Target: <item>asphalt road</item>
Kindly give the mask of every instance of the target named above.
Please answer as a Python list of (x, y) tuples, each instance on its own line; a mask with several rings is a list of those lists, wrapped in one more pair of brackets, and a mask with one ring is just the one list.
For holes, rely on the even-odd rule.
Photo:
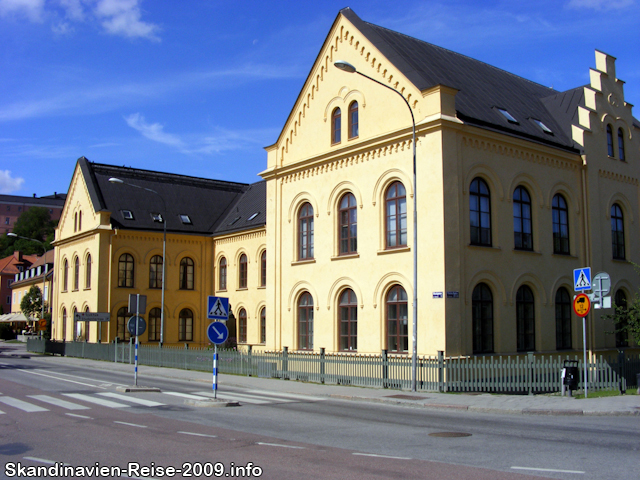
[[(243, 478), (358, 478), (518, 479), (538, 477), (568, 479), (633, 479), (640, 451), (640, 417), (570, 417), (514, 416), (448, 412), (285, 394), (272, 389), (259, 391), (227, 387), (218, 393), (239, 400), (242, 406), (227, 408), (202, 408), (186, 404), (187, 395), (204, 398), (211, 394), (211, 384), (154, 378), (152, 383), (163, 392), (117, 393), (116, 386), (132, 384), (132, 375), (92, 367), (90, 360), (80, 367), (58, 364), (49, 359), (0, 357), (0, 439), (0, 461), (5, 464), (0, 478), (15, 478), (13, 465), (51, 467), (55, 461), (74, 466), (122, 466), (137, 461), (141, 466), (172, 467), (191, 469), (192, 476), (232, 478), (247, 473)], [(124, 477), (145, 478), (140, 469), (123, 472)], [(165, 478), (157, 468), (151, 478)], [(184, 472), (173, 478), (184, 478)]]

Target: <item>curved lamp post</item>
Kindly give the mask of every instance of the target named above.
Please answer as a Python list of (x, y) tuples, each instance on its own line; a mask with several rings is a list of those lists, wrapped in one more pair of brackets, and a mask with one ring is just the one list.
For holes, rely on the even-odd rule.
[(417, 274), (417, 248), (418, 244), (417, 237), (417, 190), (416, 167), (416, 130), (414, 114), (408, 101), (401, 93), (389, 86), (379, 81), (360, 72), (351, 64), (345, 61), (339, 60), (334, 62), (334, 66), (343, 71), (349, 73), (356, 73), (386, 88), (399, 95), (407, 106), (411, 115), (412, 123), (413, 166), (413, 187), (414, 191), (413, 200), (413, 208), (414, 212), (413, 219), (413, 314), (413, 328), (412, 335), (413, 339), (412, 358), (412, 391), (416, 391), (417, 365), (417, 323), (418, 319)]
[(112, 177), (107, 181), (116, 184), (122, 184), (147, 191), (158, 196), (162, 202), (163, 207), (163, 211), (160, 216), (163, 224), (163, 242), (162, 257), (163, 261), (162, 268), (161, 306), (161, 320), (160, 339), (159, 343), (161, 347), (164, 339), (164, 323), (165, 283), (166, 249), (166, 204), (164, 198), (157, 191), (126, 182), (118, 178)]

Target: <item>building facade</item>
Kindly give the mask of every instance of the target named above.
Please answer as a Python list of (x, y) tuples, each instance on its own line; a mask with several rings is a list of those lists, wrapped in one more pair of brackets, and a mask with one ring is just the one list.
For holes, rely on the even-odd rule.
[(43, 207), (48, 209), (52, 220), (56, 221), (59, 220), (65, 202), (66, 194), (63, 194), (55, 192), (52, 196), (36, 197), (35, 194), (31, 197), (11, 195), (0, 195), (0, 211), (2, 214), (1, 218), (0, 233), (11, 233), (15, 224), (22, 213), (33, 207)]

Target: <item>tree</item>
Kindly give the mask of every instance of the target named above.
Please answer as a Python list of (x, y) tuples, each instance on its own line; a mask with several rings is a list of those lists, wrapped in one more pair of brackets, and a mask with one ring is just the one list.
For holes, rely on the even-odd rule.
[[(614, 333), (625, 332), (633, 339), (636, 345), (640, 345), (640, 288), (634, 295), (632, 300), (626, 302), (626, 305), (614, 305), (614, 314), (605, 315), (604, 318), (613, 320), (616, 327), (616, 329)], [(633, 264), (636, 271), (640, 274), (640, 265)]]
[[(13, 233), (20, 236), (39, 240), (43, 242), (47, 250), (51, 249), (51, 243), (54, 239), (54, 229), (57, 223), (52, 220), (48, 209), (43, 207), (31, 207), (20, 215), (13, 228)], [(42, 254), (42, 245), (32, 241), (10, 237), (5, 234), (0, 239), (0, 246), (1, 258), (12, 255), (14, 251), (20, 251), (27, 255), (36, 254)]]
[(20, 303), (20, 308), (24, 315), (28, 317), (39, 317), (41, 313), (42, 309), (42, 293), (39, 287), (35, 285), (33, 285), (28, 292), (22, 299)]

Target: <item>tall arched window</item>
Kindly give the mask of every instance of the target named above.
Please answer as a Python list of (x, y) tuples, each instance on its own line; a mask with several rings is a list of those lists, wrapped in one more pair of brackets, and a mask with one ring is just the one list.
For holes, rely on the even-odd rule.
[(492, 246), (491, 220), (491, 208), (490, 191), (485, 181), (480, 178), (476, 178), (471, 182), (470, 189), (470, 243), (475, 245)]
[(359, 136), (359, 129), (358, 122), (359, 124), (358, 101), (353, 101), (349, 107), (348, 130), (348, 139), (354, 138)]
[(623, 212), (620, 206), (617, 203), (612, 205), (611, 210), (611, 221), (612, 243), (612, 250), (613, 258), (623, 260), (625, 259), (625, 247), (624, 224)]
[(67, 312), (66, 308), (62, 308), (62, 330), (61, 339), (66, 342), (67, 316)]
[(78, 231), (81, 231), (82, 229), (82, 211), (79, 211), (78, 218)]
[(340, 108), (335, 108), (332, 114), (331, 121), (331, 144), (337, 144), (341, 142), (341, 112)]
[(535, 351), (535, 321), (534, 298), (532, 291), (528, 286), (524, 285), (518, 289), (516, 297), (517, 336), (517, 351)]
[(179, 341), (193, 341), (193, 312), (189, 309), (182, 309), (179, 315)]
[(568, 214), (568, 207), (565, 199), (561, 194), (557, 194), (553, 197), (552, 204), (553, 239), (554, 251), (555, 254), (569, 254), (569, 237)]
[(68, 289), (68, 261), (66, 258), (63, 263), (63, 270), (62, 274), (63, 280), (63, 291), (67, 291)]
[(606, 128), (608, 155), (610, 157), (614, 157), (614, 145), (612, 128), (610, 124), (608, 124)]
[(131, 337), (127, 327), (127, 322), (129, 317), (128, 312), (128, 307), (121, 307), (117, 313), (117, 335), (120, 340), (125, 342), (129, 341), (130, 337)]
[(532, 219), (531, 200), (528, 192), (524, 187), (520, 186), (515, 189), (513, 197), (514, 236), (515, 248), (523, 250), (533, 250), (532, 235)]
[(266, 342), (266, 309), (264, 306), (260, 311), (260, 343), (265, 344)]
[(300, 297), (298, 301), (298, 350), (313, 350), (313, 321), (314, 317), (313, 304), (313, 298), (310, 293), (304, 292)]
[(480, 283), (474, 289), (472, 295), (472, 319), (473, 341), (473, 353), (493, 353), (494, 349), (493, 334), (493, 307), (492, 294), (490, 288), (484, 283)]
[(163, 261), (163, 257), (159, 255), (155, 255), (150, 259), (149, 274), (149, 288), (156, 289), (162, 289), (162, 275)]
[(238, 275), (239, 273), (238, 282), (238, 288), (247, 288), (247, 282), (248, 260), (246, 254), (241, 254), (239, 261), (239, 266)]
[[(616, 344), (616, 348), (628, 346), (628, 331), (624, 329), (628, 326), (628, 322), (624, 320), (615, 324), (616, 334), (615, 332)], [(622, 289), (618, 289), (615, 294), (614, 298), (615, 308), (616, 313), (621, 313), (627, 310), (627, 300), (626, 295)]]
[(339, 349), (345, 351), (357, 351), (357, 299), (355, 293), (350, 289), (345, 289), (340, 297), (339, 304), (340, 319), (339, 332)]
[(227, 290), (227, 262), (225, 257), (222, 257), (219, 262), (218, 276), (218, 280), (219, 290)]
[(313, 208), (309, 202), (302, 205), (299, 211), (298, 218), (298, 236), (299, 252), (298, 259), (301, 260), (314, 258), (314, 227)]
[(390, 352), (403, 353), (408, 351), (408, 298), (405, 290), (399, 285), (395, 285), (389, 291), (386, 298), (387, 349)]
[(78, 291), (79, 287), (80, 264), (79, 258), (80, 257), (75, 257), (74, 262), (74, 278), (73, 289)]
[(261, 288), (266, 286), (267, 278), (267, 269), (266, 250), (262, 252), (260, 259), (260, 284)]
[(74, 232), (77, 232), (78, 228), (78, 212), (75, 212), (74, 217)]
[(392, 248), (399, 247), (407, 245), (407, 217), (406, 190), (402, 183), (398, 182), (394, 182), (387, 190), (385, 197), (385, 218), (386, 240), (386, 248)]
[(247, 314), (245, 309), (241, 308), (238, 313), (238, 343), (247, 343)]
[(123, 287), (132, 288), (134, 285), (134, 260), (132, 255), (126, 253), (121, 255), (119, 259), (118, 272), (118, 286)]
[(619, 159), (622, 161), (626, 161), (625, 154), (624, 132), (622, 128), (618, 128), (618, 147)]
[(179, 288), (183, 290), (194, 290), (194, 261), (188, 257), (184, 257), (180, 262), (179, 281), (180, 283)]
[(92, 263), (92, 258), (90, 254), (88, 254), (86, 259), (85, 280), (85, 288), (90, 290), (91, 286)]
[(566, 288), (561, 287), (556, 291), (555, 302), (556, 339), (556, 349), (559, 350), (572, 348), (571, 327), (571, 319), (572, 301)]
[(160, 341), (161, 319), (161, 309), (157, 307), (153, 307), (149, 312), (148, 317), (148, 341)]
[(346, 254), (357, 253), (357, 210), (356, 201), (354, 195), (350, 193), (346, 193), (342, 198), (340, 202), (339, 219), (339, 248), (340, 254)]

